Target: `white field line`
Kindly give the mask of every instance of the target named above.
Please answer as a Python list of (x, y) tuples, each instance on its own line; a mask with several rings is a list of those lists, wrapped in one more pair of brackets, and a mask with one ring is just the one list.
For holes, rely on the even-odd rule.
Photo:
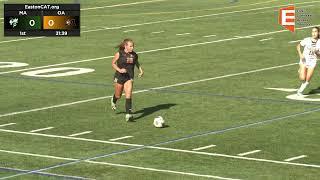
[(294, 41), (289, 41), (288, 43), (292, 44), (290, 43), (296, 43), (301, 41), (303, 40), (296, 40)]
[(129, 6), (141, 4), (152, 3), (159, 2), (168, 1), (166, 0), (151, 0), (149, 1), (144, 1), (129, 3), (118, 4), (105, 6), (93, 7), (80, 9), (82, 10), (80, 11), (93, 10), (107, 8), (119, 7), (124, 6)]
[(77, 133), (69, 135), (67, 136), (73, 137), (82, 135), (91, 133), (93, 131), (84, 131), (86, 132)]
[(121, 145), (126, 146), (137, 147), (141, 147), (144, 145), (134, 144), (125, 143), (117, 142), (107, 141), (103, 140), (99, 140), (83, 138), (76, 137), (64, 136), (54, 135), (46, 134), (36, 133), (26, 132), (11, 130), (4, 129), (0, 129), (0, 132), (4, 132), (11, 133), (20, 134), (29, 135), (45, 137), (52, 138), (56, 138), (65, 139), (81, 141), (88, 142), (100, 143), (107, 144)]
[[(140, 23), (128, 25), (111, 27), (107, 27), (89, 30), (83, 31), (81, 31), (81, 33), (85, 33), (101, 31), (107, 30), (124, 28), (131, 27), (146, 25), (156, 24), (168, 22), (173, 22), (183, 20), (195, 19), (200, 18), (213, 16), (217, 16), (225, 14), (231, 14), (235, 13), (246, 12), (255, 11), (263, 9), (268, 9), (278, 7), (286, 6), (289, 4), (285, 4), (281, 5), (268, 7), (259, 8), (243, 10), (226, 12), (222, 13), (215, 14), (211, 14), (200, 16), (194, 16), (182, 18), (173, 19), (157, 21), (150, 22), (144, 23)], [(45, 37), (37, 37), (33, 38), (18, 39), (6, 41), (0, 41), (0, 44), (14, 42), (30, 40), (43, 38)], [(294, 3), (297, 4), (295, 5), (300, 4), (316, 3), (320, 2), (320, 1), (311, 1), (309, 2)]]
[(255, 150), (251, 151), (243, 153), (238, 154), (238, 156), (246, 156), (247, 155), (256, 153), (262, 151), (260, 150)]
[(307, 157), (306, 155), (303, 155), (299, 156), (290, 158), (283, 160), (289, 162), (295, 160)]
[(205, 35), (207, 36), (202, 36), (206, 38), (209, 37), (216, 37), (218, 35)]
[[(140, 26), (145, 25), (159, 24), (162, 23), (173, 22), (185, 20), (196, 19), (209, 17), (225, 15), (226, 14), (234, 14), (238, 13), (255, 11), (267, 9), (275, 8), (279, 7), (288, 6), (288, 4), (284, 4), (282, 5), (278, 5), (274, 6), (264, 7), (250, 9), (233, 11), (218, 13), (203, 15), (186, 17), (182, 18), (171, 19), (165, 20), (154, 21), (143, 23), (139, 23), (128, 25), (119, 26), (111, 27), (106, 27), (95, 29), (84, 31), (81, 32), (83, 33), (92, 32), (108, 30), (124, 28)], [(312, 2), (307, 2), (295, 3), (296, 5), (299, 4), (303, 4), (316, 3), (320, 2), (320, 1), (310, 1)]]
[(13, 42), (24, 41), (36, 39), (46, 38), (44, 36), (40, 36), (40, 37), (26, 38), (17, 39), (4, 41), (0, 41), (0, 44)]
[[(201, 79), (201, 80), (185, 82), (171, 85), (142, 90), (138, 91), (134, 91), (134, 93), (138, 93), (147, 92), (153, 89), (163, 89), (165, 88), (178, 86), (197, 83), (201, 82), (230, 77), (253, 73), (258, 72), (274, 69), (295, 65), (298, 63), (293, 63), (289, 64), (259, 69), (243, 72), (214, 77), (212, 78)], [(85, 103), (110, 98), (113, 96), (104, 96), (100, 97), (94, 98), (84, 100), (76, 101), (69, 103), (65, 103), (51, 106), (22, 111), (13, 112), (0, 115), (0, 118), (19, 114), (34, 112), (39, 111), (56, 108), (68, 106), (78, 104)], [(242, 37), (240, 38), (234, 38), (224, 39), (213, 41), (209, 41), (201, 43), (190, 44), (178, 46), (175, 46), (166, 48), (143, 51), (139, 52), (140, 54), (160, 51), (181, 48), (186, 47), (190, 47), (200, 45), (215, 43), (235, 40), (238, 39), (242, 39), (246, 37), (253, 37), (260, 36), (268, 34), (272, 34), (284, 32), (288, 31), (286, 30), (279, 30), (281, 31), (276, 31), (265, 33), (256, 34)], [(46, 68), (78, 63), (87, 62), (105, 59), (107, 58), (111, 58), (114, 56), (105, 56), (107, 57), (102, 57), (90, 59), (76, 61), (56, 64), (49, 65), (30, 68), (21, 69), (17, 70), (2, 72), (0, 72), (0, 76), (2, 74), (6, 74), (31, 70)], [(305, 29), (311, 27), (315, 25), (307, 27), (299, 28), (296, 29)]]
[(207, 146), (201, 147), (192, 149), (192, 150), (197, 151), (206, 149), (217, 146), (215, 145), (209, 145)]
[(1, 124), (0, 127), (10, 126), (11, 125), (15, 125), (17, 123), (8, 123), (6, 124)]
[(240, 156), (236, 156), (224, 154), (212, 153), (197, 151), (186, 150), (170, 148), (160, 147), (150, 146), (146, 146), (146, 148), (164, 150), (168, 151), (181, 152), (195, 154), (211, 156), (219, 157), (223, 157), (228, 158), (245, 160), (252, 161), (263, 162), (270, 163), (281, 164), (297, 166), (307, 167), (320, 168), (320, 165), (310, 164), (295, 163), (289, 162), (272, 160), (264, 159), (253, 158)]
[(260, 42), (272, 40), (274, 38), (267, 38), (259, 40)]
[[(163, 89), (173, 87), (179, 86), (192, 84), (196, 83), (209, 81), (213, 80), (220, 79), (237, 76), (254, 73), (259, 72), (286, 67), (298, 64), (299, 63), (290, 63), (292, 64), (288, 64), (259, 69), (248, 71), (237, 73), (220, 76), (209, 78), (193, 81), (186, 82), (180, 83), (164, 86), (142, 90), (132, 92), (135, 94), (146, 92), (153, 90)], [(77, 101), (50, 106), (38, 108), (22, 111), (13, 112), (0, 115), (0, 118), (5, 117), (28, 113), (33, 112), (41, 111), (51, 109), (69, 106), (79, 104), (101, 100), (102, 100), (114, 97), (112, 95), (110, 96), (105, 96), (94, 98)]]
[(128, 30), (122, 31), (125, 33), (131, 32), (135, 32), (139, 30), (137, 29), (131, 29), (133, 30)]
[(154, 31), (156, 32), (151, 32), (151, 34), (158, 34), (166, 32), (164, 31)]
[(116, 138), (110, 139), (108, 140), (110, 141), (116, 141), (129, 138), (132, 138), (134, 136), (125, 136), (123, 137)]
[(192, 33), (181, 33), (179, 34), (175, 34), (178, 36), (190, 35)]
[[(120, 164), (111, 163), (95, 161), (87, 160), (82, 161), (84, 162), (94, 164), (106, 165), (111, 166), (119, 167), (136, 169), (143, 170), (158, 172), (170, 173), (175, 174), (179, 174), (192, 176), (201, 177), (211, 178), (225, 180), (237, 180), (237, 179), (221, 177), (220, 176), (206, 175), (194, 173), (177, 171), (168, 170), (152, 168), (141, 167), (137, 166)], [(52, 159), (64, 160), (73, 161), (78, 161), (81, 159), (70, 158), (54, 156), (43, 155), (39, 154), (28, 153), (12, 151), (2, 150), (0, 150), (0, 152), (12, 154), (22, 155), (29, 156), (45, 158)], [(41, 171), (36, 171), (39, 172)]]
[[(154, 52), (163, 51), (167, 50), (183, 48), (209, 44), (224, 42), (236, 40), (240, 39), (244, 39), (252, 37), (262, 36), (267, 35), (285, 32), (289, 31), (287, 30), (280, 30), (278, 31), (273, 31), (265, 33), (254, 34), (252, 35), (242, 36), (231, 38), (216, 40), (212, 41), (208, 41), (199, 43), (190, 44), (175, 46), (164, 48), (149, 50), (138, 52), (140, 54)], [(115, 56), (104, 56), (106, 57), (101, 57), (88, 59), (75, 61), (68, 62), (42, 66), (30, 68), (27, 68), (15, 70), (3, 72), (0, 72), (0, 76), (2, 74), (6, 74), (18, 72), (33, 70), (59, 66), (74, 64), (93, 61), (102, 60), (109, 58), (113, 58)], [(313, 26), (309, 26), (298, 28), (296, 29), (298, 30), (310, 28), (316, 26), (320, 26), (318, 25), (311, 25)]]
[(197, 12), (210, 11), (215, 10), (230, 9), (240, 7), (251, 6), (255, 6), (261, 4), (265, 4), (278, 1), (280, 0), (273, 0), (269, 1), (256, 3), (248, 4), (233, 6), (224, 7), (216, 8), (202, 9), (192, 10), (188, 10), (172, 11), (154, 12), (141, 13), (127, 14), (122, 14), (106, 15), (107, 14), (101, 15), (92, 15), (82, 16), (85, 17), (93, 17), (110, 16), (128, 15), (156, 15), (165, 14), (180, 13), (193, 12)]
[(38, 132), (52, 129), (55, 127), (47, 127), (45, 128), (37, 129), (29, 131), (29, 132), (33, 133), (34, 132)]

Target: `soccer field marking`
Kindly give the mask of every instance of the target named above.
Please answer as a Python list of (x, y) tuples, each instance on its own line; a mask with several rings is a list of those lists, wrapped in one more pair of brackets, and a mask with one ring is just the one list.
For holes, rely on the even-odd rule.
[[(259, 72), (286, 67), (298, 64), (299, 63), (293, 63), (289, 64), (259, 69), (248, 71), (237, 73), (220, 76), (193, 81), (191, 81), (180, 83), (164, 86), (151, 88), (143, 90), (135, 91), (133, 91), (133, 94), (143, 93), (144, 92), (148, 92), (152, 90), (156, 90), (179, 86), (192, 84), (202, 82), (220, 79), (237, 76), (254, 73)], [(51, 109), (69, 106), (79, 104), (96, 101), (100, 100), (104, 100), (113, 97), (113, 95), (109, 96), (104, 96), (77, 101), (55, 105), (44, 107), (27, 110), (23, 111), (19, 111), (3, 114), (0, 115), (0, 118), (5, 117), (28, 113), (41, 111)]]
[(261, 42), (272, 40), (274, 38), (267, 38), (259, 40)]
[(291, 43), (296, 43), (301, 41), (303, 40), (297, 40), (293, 41), (289, 41), (288, 43), (293, 44)]
[(190, 35), (192, 33), (178, 33), (180, 34), (176, 34), (176, 36), (181, 36)]
[(224, 154), (214, 153), (205, 152), (197, 151), (186, 150), (180, 149), (170, 148), (154, 146), (147, 146), (147, 148), (151, 149), (155, 149), (168, 151), (181, 152), (193, 154), (205, 155), (209, 156), (222, 157), (234, 159), (238, 159), (252, 161), (262, 162), (278, 164), (290, 165), (297, 166), (307, 167), (320, 168), (320, 165), (311, 164), (295, 163), (290, 162), (273, 160), (265, 159), (254, 158), (241, 156), (236, 156)]
[[(51, 173), (41, 172), (37, 172), (32, 174), (39, 175), (53, 177), (68, 179), (83, 180), (93, 180), (93, 179), (82, 177), (76, 176), (72, 176), (60, 174)], [(27, 172), (31, 170), (19, 169), (15, 168), (1, 167), (0, 165), (0, 170), (7, 171), (22, 172)]]
[(192, 150), (197, 151), (206, 149), (214, 147), (216, 147), (216, 145), (207, 145), (209, 146), (200, 147), (192, 149)]
[(202, 37), (206, 38), (211, 37), (216, 37), (218, 35), (206, 35)]
[(306, 155), (300, 155), (302, 156), (298, 156), (290, 158), (283, 160), (289, 162), (295, 160), (307, 157)]
[(124, 33), (135, 32), (139, 30), (137, 29), (130, 29), (132, 30), (127, 30), (123, 31)]
[(33, 133), (34, 132), (38, 132), (52, 129), (55, 127), (47, 127), (45, 128), (37, 129), (29, 131), (29, 132)]
[(56, 138), (65, 139), (81, 141), (87, 142), (91, 142), (107, 144), (120, 145), (134, 147), (140, 147), (144, 145), (134, 144), (118, 142), (109, 141), (101, 140), (92, 139), (84, 138), (75, 137), (67, 136), (53, 135), (49, 134), (35, 133), (19, 131), (3, 129), (0, 129), (0, 132), (4, 132), (18, 134), (31, 135), (35, 136), (39, 136), (51, 138)]
[(93, 17), (110, 16), (117, 16), (122, 15), (120, 16), (127, 15), (146, 15), (153, 15), (170, 14), (182, 13), (191, 12), (197, 12), (217, 10), (228, 9), (236, 8), (238, 7), (253, 6), (261, 4), (265, 4), (278, 1), (280, 0), (270, 0), (272, 1), (268, 1), (256, 3), (248, 4), (233, 6), (224, 7), (216, 8), (202, 9), (190, 10), (172, 11), (153, 12), (142, 13), (126, 14), (121, 14), (105, 15), (107, 14), (101, 15), (92, 15), (82, 16), (85, 17)]
[[(127, 25), (122, 26), (110, 27), (112, 28), (107, 27), (89, 30), (83, 31), (80, 32), (82, 33), (87, 33), (92, 32), (103, 31), (107, 30), (124, 28), (131, 27), (139, 26), (144, 25), (156, 24), (168, 22), (173, 22), (183, 20), (195, 19), (205, 17), (215, 16), (225, 14), (230, 14), (242, 12), (247, 12), (254, 11), (262, 9), (267, 9), (277, 7), (287, 6), (289, 4), (285, 4), (281, 5), (269, 7), (266, 7), (253, 9), (249, 9), (240, 11), (234, 11), (216, 14), (210, 14), (202, 16), (194, 16), (182, 18), (166, 20), (157, 21), (144, 23)], [(14, 40), (6, 41), (0, 41), (0, 44), (13, 42), (30, 40), (43, 38), (45, 37), (37, 37), (33, 38), (17, 39)], [(299, 4), (303, 4), (316, 3), (320, 2), (320, 1), (309, 1), (311, 2), (307, 2), (295, 3), (295, 5)]]
[(99, 9), (110, 8), (116, 7), (129, 6), (141, 4), (152, 3), (159, 2), (168, 1), (166, 0), (151, 0), (149, 1), (141, 1), (129, 3), (118, 4), (105, 6), (93, 7), (79, 9), (82, 11), (93, 10)]
[(1, 124), (0, 127), (11, 126), (11, 125), (15, 125), (17, 123), (8, 123), (6, 124)]
[[(179, 18), (164, 20), (154, 21), (143, 23), (139, 23), (128, 25), (117, 26), (111, 27), (106, 27), (95, 29), (84, 31), (80, 32), (83, 33), (93, 32), (102, 31), (116, 29), (132, 27), (147, 25), (157, 24), (164, 23), (181, 21), (186, 20), (197, 19), (209, 17), (225, 15), (226, 14), (235, 14), (244, 12), (248, 12), (261, 10), (274, 8), (286, 6), (290, 5), (288, 4), (282, 4), (284, 5), (280, 5), (274, 6), (264, 7), (249, 9), (233, 11), (218, 13), (210, 14), (195, 16), (191, 16), (187, 17)], [(307, 2), (295, 3), (296, 5), (301, 4), (319, 3), (320, 1), (310, 1), (312, 2)]]
[(252, 151), (251, 151), (243, 153), (238, 154), (238, 156), (244, 156), (256, 153), (260, 152), (262, 150), (254, 150)]
[[(272, 163), (299, 166), (309, 167), (320, 168), (320, 165), (310, 164), (293, 163), (289, 162), (272, 160), (253, 158), (238, 156), (228, 155), (224, 154), (210, 153), (195, 151), (176, 149), (171, 148), (159, 147), (159, 146), (182, 141), (187, 140), (194, 138), (217, 134), (225, 133), (230, 131), (262, 125), (286, 119), (308, 114), (315, 112), (319, 112), (320, 108), (316, 108), (310, 110), (283, 116), (278, 117), (256, 122), (251, 123), (238, 126), (231, 127), (220, 130), (216, 130), (197, 134), (189, 136), (190, 135), (159, 143), (151, 145), (132, 144), (116, 142), (99, 140), (79, 138), (64, 136), (51, 135), (47, 134), (33, 133), (19, 131), (0, 129), (0, 132), (4, 132), (9, 133), (30, 135), (57, 138), (76, 140), (101, 143), (122, 145), (125, 146), (132, 146), (133, 148), (118, 151), (107, 154), (97, 156), (88, 158), (89, 159), (95, 159), (113, 156), (140, 150), (147, 149), (155, 149), (172, 151), (190, 153), (196, 154), (200, 154), (212, 156), (222, 157), (255, 161)], [(58, 167), (65, 166), (60, 164)], [(57, 166), (52, 166), (55, 167)]]
[(156, 32), (151, 32), (151, 34), (158, 34), (166, 32), (164, 31), (154, 31)]
[(43, 36), (38, 37), (26, 38), (14, 39), (14, 40), (0, 41), (0, 44), (12, 42), (24, 41), (36, 39), (46, 38)]
[(82, 132), (69, 135), (67, 136), (74, 137), (87, 134), (91, 133), (93, 131), (84, 131), (86, 132)]
[[(182, 48), (189, 47), (204, 45), (209, 44), (218, 43), (236, 40), (240, 39), (244, 39), (252, 37), (262, 36), (272, 34), (280, 33), (284, 32), (288, 32), (288, 30), (280, 30), (278, 31), (274, 31), (263, 33), (255, 34), (244, 36), (240, 36), (237, 38), (230, 38), (217, 40), (211, 41), (207, 41), (199, 43), (188, 44), (163, 48), (148, 50), (137, 52), (139, 54), (155, 52)], [(81, 63), (94, 61), (107, 59), (108, 58), (112, 58), (115, 56), (113, 55), (111, 56), (107, 56), (95, 58), (85, 59), (83, 60), (73, 61), (62, 63), (48, 65), (22, 69), (14, 70), (10, 71), (0, 72), (0, 75), (5, 74), (32, 70), (45, 68), (52, 67), (67, 65)], [(304, 27), (298, 28), (295, 29), (298, 30), (310, 28), (316, 26), (320, 26), (318, 25), (313, 25)]]
[(116, 141), (126, 139), (134, 137), (132, 136), (125, 136), (123, 137), (116, 138), (110, 139), (108, 140), (110, 141)]
[[(200, 174), (187, 172), (176, 171), (160, 169), (152, 168), (141, 167), (137, 166), (129, 165), (119, 164), (104, 162), (95, 161), (87, 160), (82, 161), (84, 162), (94, 164), (108, 165), (111, 166), (119, 167), (136, 169), (143, 170), (158, 172), (170, 173), (177, 174), (187, 175), (191, 176), (202, 177), (218, 179), (225, 180), (238, 180), (240, 179), (227, 178), (219, 176), (207, 175)], [(28, 156), (45, 158), (50, 159), (66, 160), (71, 161), (80, 161), (81, 159), (70, 158), (54, 156), (44, 155), (31, 153), (27, 153), (14, 151), (0, 150), (0, 152), (11, 154), (23, 155)], [(34, 171), (29, 171), (24, 173), (31, 174), (42, 173), (40, 172), (45, 170), (36, 170)], [(4, 178), (8, 178), (10, 177), (6, 177)]]

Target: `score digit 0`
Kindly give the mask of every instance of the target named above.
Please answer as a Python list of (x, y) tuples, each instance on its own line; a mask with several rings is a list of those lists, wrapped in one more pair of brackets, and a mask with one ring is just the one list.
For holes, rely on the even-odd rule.
[(48, 23), (48, 25), (52, 27), (54, 25), (54, 21), (53, 20), (49, 20)]
[(30, 20), (29, 23), (29, 24), (32, 28), (35, 24), (35, 20)]

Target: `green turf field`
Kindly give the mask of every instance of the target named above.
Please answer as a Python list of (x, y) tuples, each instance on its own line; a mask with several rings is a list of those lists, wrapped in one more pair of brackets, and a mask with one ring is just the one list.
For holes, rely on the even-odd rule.
[[(296, 44), (303, 38), (310, 36), (310, 26), (320, 25), (320, 1), (311, 0), (202, 0), (81, 0), (81, 37), (41, 37), (36, 38), (0, 37), (0, 174), (0, 179), (126, 179), (133, 180), (197, 179), (304, 180), (320, 180), (320, 97), (320, 78), (317, 70), (310, 86), (302, 98), (296, 99), (294, 89), (298, 88)], [(124, 99), (119, 100), (117, 112), (112, 112), (109, 102), (113, 92), (111, 59), (116, 51), (115, 46), (126, 37), (134, 39), (139, 57), (146, 74), (141, 80), (136, 77), (133, 98), (135, 122), (127, 123), (124, 117)], [(311, 14), (308, 25), (298, 25), (295, 34), (285, 30), (278, 24), (278, 9), (292, 3), (299, 9)], [(93, 72), (70, 76), (54, 77), (38, 77), (22, 75), (31, 71), (62, 67), (94, 69)], [(8, 0), (7, 3), (72, 3), (72, 0), (41, 1), (37, 0)], [(159, 129), (152, 126), (155, 116), (163, 116), (168, 127)], [(27, 63), (20, 67), (3, 68), (5, 62)], [(69, 72), (67, 69), (48, 74)], [(0, 11), (3, 15), (3, 5)]]

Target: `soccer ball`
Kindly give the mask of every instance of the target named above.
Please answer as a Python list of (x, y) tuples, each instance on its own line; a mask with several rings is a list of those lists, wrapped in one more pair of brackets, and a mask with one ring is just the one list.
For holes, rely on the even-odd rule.
[(164, 127), (165, 122), (163, 118), (161, 116), (157, 116), (159, 117), (154, 118), (154, 122), (153, 123), (156, 128), (160, 128)]

